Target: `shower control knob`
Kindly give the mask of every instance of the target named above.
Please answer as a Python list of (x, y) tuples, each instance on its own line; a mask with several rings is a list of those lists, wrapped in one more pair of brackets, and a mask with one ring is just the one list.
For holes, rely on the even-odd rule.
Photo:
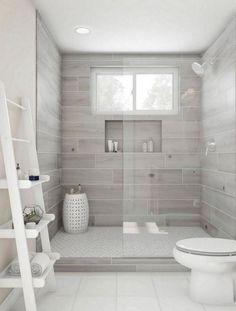
[(150, 177), (152, 178), (156, 175), (154, 173), (150, 173), (149, 176)]

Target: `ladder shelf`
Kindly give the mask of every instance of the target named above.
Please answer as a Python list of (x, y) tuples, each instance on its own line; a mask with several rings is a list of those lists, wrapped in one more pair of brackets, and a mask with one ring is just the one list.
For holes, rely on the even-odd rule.
[[(35, 138), (36, 138), (33, 121), (30, 102), (24, 98), (20, 104), (6, 98), (4, 85), (0, 80), (0, 137), (1, 147), (5, 170), (6, 178), (0, 180), (0, 189), (7, 189), (9, 194), (12, 221), (0, 226), (0, 238), (5, 239), (15, 239), (17, 255), (21, 273), (19, 277), (10, 276), (8, 273), (9, 266), (4, 269), (0, 274), (0, 287), (5, 288), (22, 288), (24, 297), (26, 311), (37, 311), (37, 308), (34, 288), (45, 286), (47, 280), (49, 290), (55, 290), (55, 285), (54, 264), (61, 256), (57, 253), (52, 253), (51, 248), (48, 229), (48, 224), (56, 218), (51, 214), (46, 214), (45, 206), (42, 188), (42, 184), (50, 180), (49, 176), (45, 175), (41, 175), (39, 181), (19, 180), (15, 168), (17, 162), (14, 148), (21, 148), (20, 143), (24, 143), (24, 154), (21, 153), (27, 163), (27, 166), (31, 169), (39, 170), (39, 166)], [(33, 239), (38, 237), (40, 235), (42, 247), (42, 252), (46, 254), (50, 257), (50, 262), (43, 274), (39, 277), (33, 277), (31, 270), (29, 247), (27, 239)], [(24, 224), (23, 211), (25, 195), (22, 195), (22, 189), (32, 189), (29, 195), (34, 204), (39, 204), (44, 213), (42, 218), (39, 223), (32, 228), (26, 228)], [(21, 110), (20, 115), (20, 124), (24, 128), (21, 134), (24, 138), (13, 137), (12, 132), (8, 104), (12, 105)], [(11, 227), (14, 222), (14, 229)], [(18, 157), (21, 155), (17, 153)]]

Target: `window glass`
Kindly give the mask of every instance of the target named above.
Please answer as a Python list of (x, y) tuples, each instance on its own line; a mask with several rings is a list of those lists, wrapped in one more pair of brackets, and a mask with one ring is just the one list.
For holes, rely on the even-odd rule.
[(102, 112), (107, 112), (132, 111), (133, 107), (133, 75), (97, 75), (97, 111)]
[(136, 110), (173, 110), (173, 74), (136, 74)]

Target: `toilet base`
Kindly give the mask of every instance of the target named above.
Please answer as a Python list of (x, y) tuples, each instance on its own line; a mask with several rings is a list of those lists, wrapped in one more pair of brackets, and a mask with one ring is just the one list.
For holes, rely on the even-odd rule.
[(191, 270), (190, 289), (190, 297), (196, 302), (200, 303), (216, 305), (229, 304), (234, 304), (234, 289), (232, 273), (226, 272), (228, 273), (208, 273), (205, 271), (203, 272), (195, 270)]

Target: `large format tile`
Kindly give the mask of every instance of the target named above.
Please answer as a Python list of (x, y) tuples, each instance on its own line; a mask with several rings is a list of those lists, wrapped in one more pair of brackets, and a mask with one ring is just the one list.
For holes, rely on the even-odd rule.
[(63, 122), (62, 125), (63, 137), (66, 138), (66, 137), (71, 138), (103, 138), (105, 134), (104, 131), (104, 127), (103, 120), (98, 120), (95, 118), (91, 118), (90, 122), (86, 121), (84, 118), (79, 121), (75, 122)]
[(119, 153), (104, 153), (102, 154), (96, 154), (95, 162), (96, 164), (96, 168), (103, 168), (101, 169), (107, 168), (118, 169), (122, 169), (123, 161), (123, 154)]
[(106, 169), (107, 170), (99, 169), (77, 169), (73, 168), (75, 169), (62, 169), (62, 184), (64, 185), (77, 184), (98, 184), (110, 184), (112, 183), (113, 175), (112, 170)]
[(78, 106), (84, 106), (89, 107), (90, 101), (89, 91), (82, 92), (78, 91), (79, 92), (63, 92), (62, 95), (62, 102), (63, 106), (69, 107), (73, 106), (77, 107)]
[(127, 199), (146, 199), (148, 200), (153, 199), (166, 200), (170, 199), (170, 200), (174, 199), (178, 200), (187, 199), (199, 199), (200, 193), (200, 186), (198, 185), (127, 185), (127, 186), (124, 190), (124, 197)]
[(199, 168), (200, 166), (200, 156), (201, 155), (192, 153), (193, 154), (170, 154), (166, 155), (165, 160), (166, 164), (166, 168)]
[(73, 307), (72, 311), (93, 311), (97, 310), (102, 311), (117, 311), (116, 306), (116, 298), (98, 297), (82, 297), (78, 296), (75, 301)]
[(47, 311), (56, 310), (71, 311), (73, 306), (74, 298), (75, 297), (67, 296), (60, 296), (56, 294), (55, 293), (53, 297), (51, 293), (47, 293), (41, 297), (40, 298), (37, 303), (37, 310), (40, 311)]
[(132, 168), (141, 169), (148, 169), (148, 168), (152, 169), (163, 168), (164, 166), (164, 162), (165, 158), (163, 154), (159, 153), (154, 154), (150, 153), (129, 153), (127, 154), (123, 154), (123, 165), (124, 169)]
[(191, 300), (189, 296), (188, 289), (189, 284), (186, 276), (176, 278), (176, 277), (164, 279), (165, 278), (158, 279), (158, 275), (154, 280), (154, 282), (156, 289), (161, 308), (162, 311), (204, 311), (204, 309), (202, 305), (195, 303)]
[(82, 278), (79, 289), (78, 294), (79, 297), (86, 297), (92, 299), (94, 298), (92, 297), (107, 297), (107, 298), (116, 296), (116, 277), (111, 277), (107, 278), (105, 277), (101, 279), (101, 278), (94, 276), (95, 277), (91, 277), (87, 278), (87, 277)]
[(156, 297), (156, 295), (152, 280), (150, 276), (146, 275), (142, 276), (133, 274), (135, 275), (122, 276), (122, 275), (118, 273), (118, 297), (141, 297), (139, 296), (146, 297)]
[(77, 291), (78, 291), (81, 280), (81, 279), (80, 275), (70, 275), (69, 277), (65, 274), (63, 275), (56, 275), (56, 295), (61, 296), (72, 296), (76, 295)]
[[(69, 295), (63, 295), (57, 294), (57, 292), (53, 293), (49, 292), (45, 292), (40, 295), (39, 296), (36, 301), (37, 305), (37, 310), (40, 311), (49, 311), (56, 310), (71, 311), (72, 309), (75, 297), (73, 294), (73, 296)], [(16, 303), (9, 311), (25, 311), (24, 301), (21, 297)], [(68, 278), (68, 281), (70, 281), (70, 278)]]
[(113, 173), (113, 180), (115, 184), (143, 184), (141, 185), (148, 184), (181, 184), (182, 182), (182, 171), (177, 169), (127, 169), (123, 170), (114, 170)]
[(218, 190), (230, 195), (235, 195), (236, 193), (236, 175), (234, 174), (226, 174), (222, 172), (206, 170), (202, 170), (201, 173), (201, 179), (202, 185), (205, 185), (210, 187), (215, 190)]
[(198, 121), (186, 121), (188, 122), (182, 121), (163, 121), (162, 124), (162, 137), (167, 138), (175, 138), (173, 137), (180, 138), (190, 138), (199, 137), (200, 134), (199, 123)]
[(216, 306), (204, 305), (204, 310), (207, 311), (235, 311), (236, 309), (236, 304), (235, 304), (231, 306), (226, 305), (218, 306)]
[(159, 306), (158, 301), (156, 298), (152, 297), (118, 297), (117, 304), (117, 311), (161, 311), (160, 307)]
[(200, 147), (199, 144), (200, 140), (197, 138), (163, 138), (162, 143), (162, 151), (166, 153), (197, 153), (200, 151)]
[(234, 153), (229, 154), (225, 153), (221, 153), (223, 154), (219, 154), (219, 170), (222, 171), (232, 173), (236, 173), (236, 154)]
[(63, 154), (62, 157), (62, 167), (63, 169), (72, 168), (94, 168), (95, 166), (95, 155), (93, 154)]

